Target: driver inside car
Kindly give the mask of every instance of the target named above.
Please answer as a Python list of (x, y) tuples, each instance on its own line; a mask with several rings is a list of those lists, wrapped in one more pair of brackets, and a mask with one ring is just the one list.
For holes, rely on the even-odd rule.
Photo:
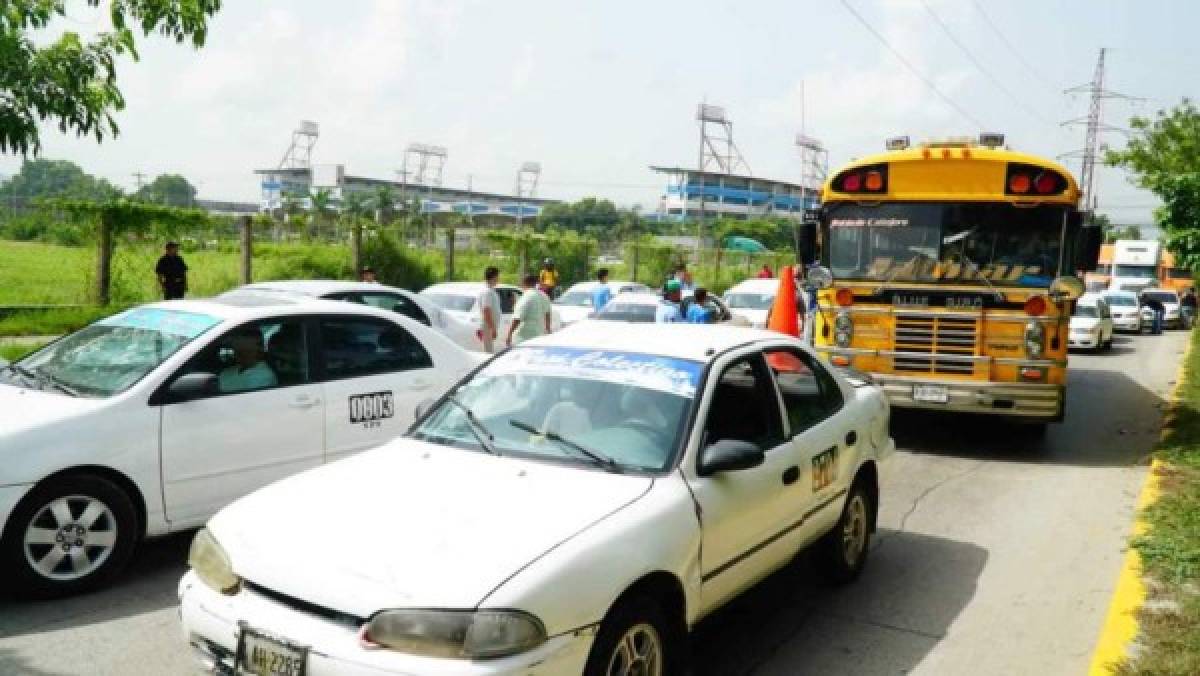
[(234, 354), (234, 363), (221, 370), (218, 376), (219, 390), (223, 393), (240, 392), (275, 387), (278, 383), (277, 376), (265, 360), (264, 344), (261, 332), (256, 327), (234, 333), (230, 341)]

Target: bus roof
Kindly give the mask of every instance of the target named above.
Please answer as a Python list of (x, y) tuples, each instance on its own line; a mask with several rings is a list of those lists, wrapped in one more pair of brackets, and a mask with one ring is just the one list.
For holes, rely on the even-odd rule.
[[(822, 202), (855, 201), (877, 201), (881, 198), (890, 201), (992, 201), (1076, 205), (1081, 197), (1077, 181), (1065, 167), (1049, 159), (1007, 149), (981, 146), (971, 141), (927, 143), (914, 147), (866, 156), (853, 161), (831, 173), (822, 190)], [(1005, 192), (1008, 166), (1013, 162), (1055, 171), (1065, 179), (1066, 189), (1055, 195), (1014, 196)], [(886, 193), (877, 195), (845, 193), (834, 190), (834, 181), (845, 172), (885, 163), (888, 168)]]

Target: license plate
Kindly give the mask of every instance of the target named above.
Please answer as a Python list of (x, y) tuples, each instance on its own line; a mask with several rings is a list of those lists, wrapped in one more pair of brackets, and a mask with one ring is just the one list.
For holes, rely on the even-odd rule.
[(305, 676), (308, 648), (295, 645), (248, 628), (243, 628), (239, 638), (237, 673), (256, 676)]
[(948, 394), (947, 387), (943, 385), (914, 385), (912, 391), (913, 400), (923, 402), (944, 404), (948, 402)]

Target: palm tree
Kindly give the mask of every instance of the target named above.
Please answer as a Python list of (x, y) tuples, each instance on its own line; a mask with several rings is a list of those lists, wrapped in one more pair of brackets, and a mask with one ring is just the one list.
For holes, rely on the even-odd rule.
[(394, 221), (397, 201), (393, 190), (390, 186), (382, 185), (377, 188), (372, 200), (376, 221), (381, 225), (386, 225)]
[(370, 198), (362, 192), (350, 192), (344, 195), (342, 213), (344, 219), (348, 219), (351, 230), (351, 245), (352, 265), (356, 275), (362, 268), (362, 237), (363, 221), (370, 212)]
[(318, 236), (322, 226), (329, 224), (336, 211), (334, 204), (334, 196), (332, 190), (328, 188), (321, 188), (315, 191), (311, 191), (308, 196), (310, 203), (313, 216), (313, 224)]

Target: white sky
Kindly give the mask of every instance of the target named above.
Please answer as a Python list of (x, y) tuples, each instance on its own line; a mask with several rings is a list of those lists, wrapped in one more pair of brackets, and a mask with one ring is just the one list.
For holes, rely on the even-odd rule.
[[(185, 174), (204, 198), (257, 201), (260, 193), (252, 169), (276, 166), (299, 119), (315, 119), (322, 128), (313, 161), (344, 164), (351, 175), (392, 178), (408, 142), (436, 143), (450, 149), (444, 184), (497, 192), (512, 192), (517, 165), (531, 159), (544, 165), (540, 196), (569, 199), (593, 194), (654, 209), (664, 185), (648, 164), (696, 164), (699, 139), (693, 112), (702, 99), (725, 107), (735, 124), (735, 138), (755, 175), (797, 181), (800, 161), (792, 142), (800, 123), (800, 82), (805, 82), (808, 132), (828, 145), (832, 165), (881, 149), (885, 137), (907, 133), (915, 139), (976, 134), (979, 127), (939, 99), (849, 13), (839, 0), (653, 0), (343, 0), (227, 0), (200, 52), (156, 37), (141, 40), (142, 62), (122, 64), (119, 78), (129, 105), (118, 117), (123, 133), (102, 145), (45, 127), (43, 157), (68, 159), (123, 186), (133, 187), (133, 172)], [(1090, 80), (1099, 47), (1110, 47), (1107, 84), (1112, 89), (1149, 99), (1145, 104), (1108, 103), (1105, 116), (1113, 125), (1197, 95), (1200, 46), (1191, 33), (1200, 21), (1200, 4), (1176, 0), (978, 0), (1007, 41), (1021, 51), (1020, 60), (995, 33), (973, 0), (926, 0), (990, 75), (983, 74), (939, 28), (921, 0), (846, 0), (912, 64), (970, 116), (1023, 150), (1051, 157), (1083, 146), (1083, 129), (1063, 129), (1058, 122), (1087, 114), (1087, 100), (1061, 94), (1061, 89)], [(1098, 174), (1100, 206), (1118, 222), (1150, 222), (1153, 197), (1130, 186), (1120, 171), (1102, 167)], [(55, 30), (96, 31), (104, 22), (77, 0), (69, 20), (57, 23)], [(16, 172), (21, 158), (0, 155), (0, 174)]]

